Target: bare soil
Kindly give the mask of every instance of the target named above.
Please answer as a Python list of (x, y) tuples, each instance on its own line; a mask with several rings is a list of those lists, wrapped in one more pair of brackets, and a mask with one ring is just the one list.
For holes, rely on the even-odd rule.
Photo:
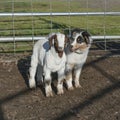
[[(44, 94), (44, 90), (43, 86), (38, 86), (35, 90), (30, 90), (27, 86), (28, 78), (27, 73), (29, 66), (30, 60), (30, 56), (19, 56), (19, 57), (9, 56), (1, 58), (0, 67), (0, 120), (120, 120), (120, 57), (114, 56), (114, 53), (110, 52), (105, 52), (101, 55), (91, 56), (94, 53), (90, 52), (86, 64), (85, 64), (81, 74), (80, 81), (82, 88), (78, 89), (74, 89), (73, 91), (68, 91), (64, 86), (64, 94), (60, 96), (56, 94), (56, 81), (53, 82), (53, 87), (54, 97), (46, 98)], [(13, 61), (9, 61), (12, 57)]]

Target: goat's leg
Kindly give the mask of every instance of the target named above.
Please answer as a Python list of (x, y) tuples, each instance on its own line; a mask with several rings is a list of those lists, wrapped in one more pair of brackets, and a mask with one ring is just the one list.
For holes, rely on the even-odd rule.
[(46, 70), (45, 73), (45, 91), (46, 97), (48, 97), (53, 96), (51, 84), (51, 72), (48, 70)]
[(32, 56), (31, 61), (31, 66), (29, 70), (30, 77), (29, 80), (29, 87), (31, 88), (35, 88), (36, 86), (35, 77), (38, 63), (38, 59), (34, 56)]
[(57, 94), (60, 94), (58, 95), (63, 94), (64, 94), (63, 86), (63, 82), (65, 78), (65, 70), (64, 72), (65, 69), (63, 67), (62, 69), (58, 71), (58, 79), (57, 90)]
[(69, 64), (67, 64), (66, 67), (65, 73), (66, 75), (66, 79), (65, 77), (66, 81), (66, 82), (68, 90), (73, 90), (74, 89), (73, 86), (72, 82), (73, 80), (72, 73), (73, 65)]

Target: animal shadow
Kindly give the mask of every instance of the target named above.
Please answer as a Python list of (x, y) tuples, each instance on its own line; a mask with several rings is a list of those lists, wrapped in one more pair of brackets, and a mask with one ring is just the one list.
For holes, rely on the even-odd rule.
[(19, 60), (18, 59), (18, 63), (17, 66), (19, 71), (24, 79), (25, 83), (27, 86), (28, 88), (29, 86), (29, 70), (31, 57), (29, 56), (26, 57)]
[[(31, 59), (31, 56), (28, 56), (26, 57), (19, 60), (18, 59), (18, 63), (17, 66), (19, 71), (22, 76), (27, 87), (29, 88), (29, 71)], [(38, 65), (35, 77), (36, 83), (36, 87), (38, 88), (39, 87), (44, 95), (45, 97), (45, 94), (44, 81), (41, 81), (41, 75), (43, 72), (43, 70), (41, 66), (40, 65), (39, 63)], [(56, 86), (58, 77), (57, 73), (56, 72), (51, 74), (52, 80), (52, 85), (51, 83), (52, 88), (55, 93), (56, 94), (57, 94), (57, 90), (55, 86)]]

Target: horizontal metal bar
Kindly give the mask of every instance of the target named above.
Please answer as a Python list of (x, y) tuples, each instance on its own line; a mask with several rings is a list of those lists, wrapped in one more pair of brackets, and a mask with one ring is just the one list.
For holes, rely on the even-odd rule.
[(120, 39), (120, 36), (92, 36), (92, 39), (95, 40), (108, 39)]
[(44, 13), (40, 12), (34, 13), (36, 12), (32, 13), (0, 13), (0, 17), (7, 16), (52, 16), (50, 15), (55, 16), (70, 16), (68, 15), (73, 16), (84, 16), (88, 15), (88, 16), (103, 15), (112, 15), (119, 16), (120, 14), (120, 12), (51, 12), (53, 13), (47, 12)]
[[(34, 41), (44, 39), (47, 37), (38, 36), (34, 37), (30, 36), (32, 37), (0, 37), (0, 42), (10, 42), (17, 41), (15, 42), (20, 41), (31, 41), (36, 40)], [(108, 40), (111, 39), (115, 39), (119, 40), (120, 38), (120, 36), (92, 36), (92, 39), (95, 40), (108, 39)]]
[(45, 37), (40, 37), (42, 36), (38, 37), (40, 36), (34, 37), (30, 36), (32, 37), (0, 37), (0, 42), (6, 42), (19, 41), (28, 41), (39, 40), (47, 38)]

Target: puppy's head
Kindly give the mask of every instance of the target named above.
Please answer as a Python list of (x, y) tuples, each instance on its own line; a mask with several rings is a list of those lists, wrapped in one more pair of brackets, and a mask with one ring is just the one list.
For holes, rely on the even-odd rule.
[(77, 31), (76, 30), (72, 32), (71, 40), (69, 41), (71, 41), (70, 44), (70, 50), (73, 52), (77, 50), (83, 51), (89, 48), (92, 41), (90, 34), (86, 31), (85, 30), (81, 30)]
[(58, 53), (58, 56), (61, 57), (63, 56), (64, 49), (68, 40), (68, 39), (65, 35), (60, 33), (55, 33), (57, 34), (52, 34), (49, 38), (50, 49), (52, 46), (55, 48), (56, 53)]

